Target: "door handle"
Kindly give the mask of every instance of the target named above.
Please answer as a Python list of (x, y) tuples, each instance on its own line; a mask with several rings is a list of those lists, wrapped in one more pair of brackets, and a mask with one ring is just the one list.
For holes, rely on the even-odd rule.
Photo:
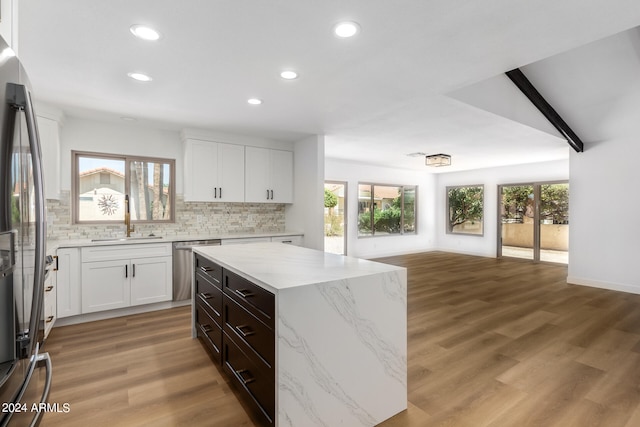
[(48, 292), (52, 290), (53, 289), (53, 285), (52, 287), (51, 285), (49, 286), (45, 289), (45, 292)]
[(125, 278), (128, 278), (128, 265), (125, 265)]

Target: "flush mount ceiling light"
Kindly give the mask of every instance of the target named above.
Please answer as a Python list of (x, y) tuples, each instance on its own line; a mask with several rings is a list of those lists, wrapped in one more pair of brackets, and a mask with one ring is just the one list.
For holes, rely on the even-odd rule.
[(131, 25), (130, 30), (133, 35), (141, 39), (149, 41), (155, 41), (160, 38), (160, 34), (155, 30), (149, 27), (142, 25), (136, 25)]
[(425, 164), (428, 166), (432, 166), (436, 167), (447, 166), (451, 165), (451, 156), (446, 154), (436, 154), (434, 155), (427, 155), (425, 158)]
[(136, 72), (131, 72), (127, 74), (130, 78), (131, 78), (138, 81), (145, 82), (149, 82), (153, 80), (151, 77), (145, 74)]
[(298, 78), (298, 74), (294, 71), (290, 70), (285, 70), (281, 72), (280, 75), (283, 79), (290, 80), (296, 79)]
[(252, 105), (258, 105), (262, 104), (263, 101), (261, 99), (255, 98), (251, 98), (247, 100), (248, 103)]
[(360, 26), (356, 22), (350, 21), (346, 21), (338, 23), (334, 27), (334, 33), (337, 37), (344, 38), (348, 38), (356, 35), (360, 30)]

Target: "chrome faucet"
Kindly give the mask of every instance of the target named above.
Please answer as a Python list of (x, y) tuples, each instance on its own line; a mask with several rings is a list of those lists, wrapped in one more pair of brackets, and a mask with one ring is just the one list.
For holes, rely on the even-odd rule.
[(124, 199), (125, 207), (125, 218), (124, 220), (126, 228), (126, 237), (131, 237), (131, 232), (135, 232), (135, 227), (131, 225), (130, 213), (129, 200), (129, 196), (125, 194), (125, 201)]

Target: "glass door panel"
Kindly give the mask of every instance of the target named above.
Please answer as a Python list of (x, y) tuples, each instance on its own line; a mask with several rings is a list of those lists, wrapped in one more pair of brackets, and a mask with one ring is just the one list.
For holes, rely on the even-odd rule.
[(540, 184), (540, 214), (539, 218), (540, 230), (540, 261), (560, 263), (568, 264), (568, 244), (569, 222), (569, 183)]
[(501, 229), (501, 241), (500, 254), (504, 256), (534, 260), (535, 256), (534, 249), (535, 245), (534, 232), (535, 202), (534, 185), (506, 185), (500, 187), (501, 204), (500, 207)]
[(325, 233), (324, 244), (325, 252), (346, 255), (346, 208), (347, 204), (346, 199), (346, 183), (342, 182), (333, 182), (327, 181), (324, 185), (324, 226)]

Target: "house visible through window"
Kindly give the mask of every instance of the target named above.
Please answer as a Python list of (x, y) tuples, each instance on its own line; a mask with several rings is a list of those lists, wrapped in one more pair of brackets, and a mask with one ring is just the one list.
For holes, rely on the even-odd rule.
[(175, 160), (114, 155), (98, 153), (73, 152), (73, 203), (74, 223), (119, 222), (124, 221), (125, 207), (125, 195), (129, 196), (129, 208), (131, 220), (137, 222), (174, 222), (175, 178)]
[(416, 186), (400, 186), (365, 184), (361, 183), (358, 187), (358, 235), (362, 236), (410, 234), (416, 234)]

